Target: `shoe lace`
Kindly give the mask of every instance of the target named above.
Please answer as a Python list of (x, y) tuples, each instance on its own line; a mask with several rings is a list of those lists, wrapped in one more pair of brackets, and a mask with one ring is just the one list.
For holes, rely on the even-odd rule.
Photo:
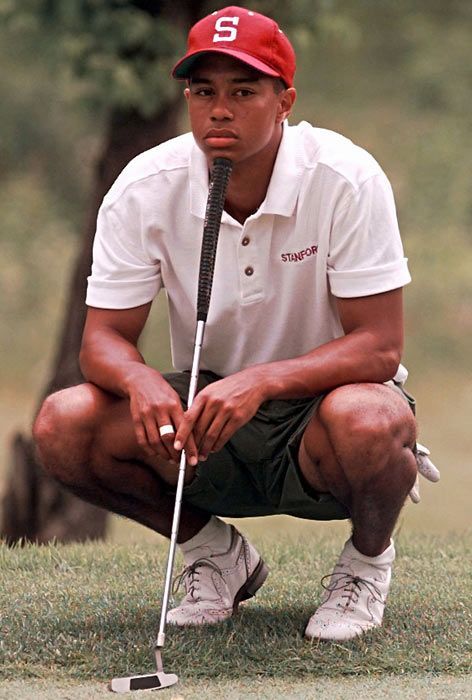
[[(368, 590), (373, 599), (377, 602), (383, 603), (382, 593), (376, 585), (371, 581), (344, 571), (338, 571), (333, 574), (325, 575), (321, 580), (321, 584), (323, 588), (331, 593), (338, 590), (344, 591), (340, 598), (345, 598), (345, 603), (337, 603), (337, 607), (345, 607), (346, 610), (352, 610), (357, 603), (359, 599), (363, 585)], [(327, 585), (324, 583), (326, 579), (330, 579), (330, 583)]]
[(173, 582), (172, 593), (175, 596), (182, 584), (184, 584), (186, 591), (194, 600), (199, 600), (195, 595), (200, 574), (199, 570), (203, 567), (207, 567), (215, 571), (224, 581), (224, 577), (220, 567), (207, 557), (198, 559), (190, 565), (184, 568), (181, 573), (176, 576)]

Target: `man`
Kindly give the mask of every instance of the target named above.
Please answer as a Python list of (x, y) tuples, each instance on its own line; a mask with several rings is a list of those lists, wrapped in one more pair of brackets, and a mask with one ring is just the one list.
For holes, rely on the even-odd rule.
[[(187, 54), (174, 66), (173, 77), (183, 80), (192, 131), (140, 155), (127, 166), (105, 198), (99, 214), (81, 358), (86, 384), (61, 391), (46, 400), (35, 423), (35, 438), (44, 467), (80, 497), (142, 523), (167, 537), (170, 533), (179, 453), (185, 447), (188, 460), (179, 541), (185, 562), (185, 598), (167, 617), (176, 625), (215, 623), (226, 619), (263, 584), (268, 570), (259, 554), (241, 533), (215, 516), (241, 517), (283, 513), (318, 520), (351, 518), (352, 534), (341, 553), (322, 602), (306, 626), (306, 638), (349, 639), (381, 624), (395, 552), (391, 536), (400, 511), (417, 475), (415, 418), (400, 384), (406, 372), (400, 365), (403, 335), (402, 288), (410, 279), (399, 236), (392, 193), (386, 177), (372, 157), (340, 135), (302, 123), (292, 128), (286, 123), (297, 95), (293, 86), (296, 59), (290, 43), (273, 20), (244, 8), (226, 7), (201, 20), (190, 30)], [(198, 393), (190, 410), (185, 410), (195, 325), (197, 277), (209, 171), (218, 155), (234, 162), (222, 219)], [(176, 373), (164, 376), (147, 365), (136, 347), (154, 298), (163, 287), (168, 295), (173, 358)]]

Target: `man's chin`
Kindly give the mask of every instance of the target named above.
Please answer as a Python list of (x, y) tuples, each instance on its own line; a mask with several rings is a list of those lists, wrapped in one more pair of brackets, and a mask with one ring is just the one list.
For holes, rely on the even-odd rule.
[(212, 146), (204, 142), (205, 143), (197, 143), (198, 147), (202, 150), (207, 159), (208, 163), (213, 163), (216, 158), (226, 158), (230, 160), (234, 163), (236, 163), (244, 159), (233, 144), (226, 145)]

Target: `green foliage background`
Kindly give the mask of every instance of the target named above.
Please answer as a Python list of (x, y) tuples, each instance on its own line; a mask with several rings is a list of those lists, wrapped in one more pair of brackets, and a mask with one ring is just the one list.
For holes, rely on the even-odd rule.
[[(406, 361), (412, 369), (453, 364), (455, 369), (467, 368), (472, 326), (470, 156), (472, 117), (472, 6), (465, 0), (449, 2), (362, 0), (299, 0), (293, 4), (265, 1), (246, 4), (274, 15), (288, 30), (300, 56), (297, 78), (299, 97), (293, 120), (304, 118), (318, 125), (338, 130), (373, 152), (393, 182), (405, 246), (415, 282), (406, 290), (407, 332)], [(51, 352), (67, 276), (80, 233), (93, 165), (99, 151), (106, 115), (110, 107), (137, 107), (146, 115), (179, 86), (168, 78), (169, 68), (184, 46), (184, 30), (175, 22), (153, 18), (128, 1), (25, 0), (21, 5), (4, 0), (0, 4), (1, 117), (0, 206), (1, 324), (8, 331), (0, 339), (0, 377), (2, 384), (39, 386)], [(153, 349), (153, 360), (168, 363), (167, 349), (162, 359)], [(143, 45), (149, 62), (143, 60)]]
[[(409, 388), (420, 395), (427, 438), (439, 459), (449, 461), (453, 497), (448, 504), (439, 489), (431, 517), (441, 520), (445, 508), (468, 514), (465, 496), (471, 477), (467, 467), (471, 444), (469, 418), (472, 401), (470, 354), (472, 335), (472, 197), (471, 193), (472, 99), (472, 4), (466, 0), (322, 0), (304, 1), (258, 0), (243, 4), (273, 15), (288, 32), (298, 53), (297, 84), (299, 95), (292, 123), (304, 118), (321, 127), (337, 130), (374, 153), (393, 183), (406, 253), (414, 281), (405, 291), (407, 336), (404, 361), (410, 370)], [(22, 0), (0, 0), (0, 292), (2, 300), (0, 307), (0, 427), (3, 432), (16, 421), (27, 424), (51, 363), (71, 265), (80, 240), (95, 162), (99, 155), (110, 108), (135, 108), (149, 114), (161, 100), (181, 87), (169, 78), (170, 66), (183, 49), (185, 32), (180, 25), (178, 1), (173, 3), (176, 21), (153, 20), (140, 11), (146, 0)], [(145, 355), (162, 369), (170, 367), (164, 304), (159, 300), (145, 342)], [(149, 62), (143, 63), (140, 47), (145, 45)], [(170, 3), (154, 2), (156, 14)], [(208, 11), (225, 4), (210, 2)], [(179, 130), (187, 129), (184, 113)]]

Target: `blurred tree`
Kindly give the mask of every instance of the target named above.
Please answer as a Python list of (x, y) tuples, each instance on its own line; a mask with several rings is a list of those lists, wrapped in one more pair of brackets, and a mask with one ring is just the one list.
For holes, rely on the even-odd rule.
[[(53, 391), (82, 381), (78, 359), (85, 314), (84, 300), (97, 212), (104, 195), (125, 165), (137, 154), (175, 135), (181, 102), (178, 88), (168, 77), (169, 67), (182, 51), (186, 29), (202, 14), (203, 0), (174, 1), (170, 0), (26, 0), (20, 5), (4, 2), (0, 5), (3, 20), (7, 22), (11, 32), (18, 32), (24, 37), (46, 36), (56, 47), (55, 63), (60, 58), (63, 70), (77, 83), (79, 96), (105, 113), (106, 128), (103, 149), (96, 165), (91, 199), (86, 217), (81, 246), (73, 272), (56, 355), (49, 380), (39, 400)], [(30, 435), (17, 434), (13, 439), (10, 471), (2, 509), (1, 535), (10, 544), (21, 539), (42, 542), (55, 538), (61, 541), (81, 540), (104, 537), (107, 513), (77, 499), (44, 474), (37, 464)]]

